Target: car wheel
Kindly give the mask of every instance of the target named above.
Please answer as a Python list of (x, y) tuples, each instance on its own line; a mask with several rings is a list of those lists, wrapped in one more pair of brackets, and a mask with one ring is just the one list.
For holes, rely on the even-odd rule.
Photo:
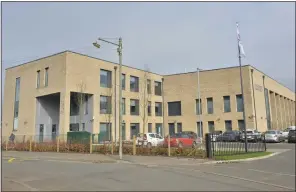
[(178, 148), (183, 148), (183, 144), (181, 142), (178, 144)]
[(194, 141), (192, 145), (192, 148), (196, 148), (197, 145), (195, 141)]
[(148, 144), (147, 142), (147, 147), (150, 148), (151, 148), (152, 144), (149, 142)]

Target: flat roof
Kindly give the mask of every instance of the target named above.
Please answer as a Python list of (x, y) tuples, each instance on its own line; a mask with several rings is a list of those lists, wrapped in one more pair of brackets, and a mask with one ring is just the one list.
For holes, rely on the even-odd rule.
[[(119, 63), (117, 63), (99, 58), (84, 54), (68, 50), (67, 50), (60, 52), (47, 56), (42, 57), (28, 62), (17, 65), (10, 67), (9, 67), (4, 70), (7, 70), (18, 67), (24, 65), (29, 64), (36, 61), (51, 57), (68, 52), (91, 58), (106, 62), (108, 62), (114, 64), (119, 65)], [(123, 66), (134, 69), (151, 73), (156, 75), (165, 76), (180, 75), (185, 74), (196, 73), (197, 71), (188, 72), (184, 73), (178, 73), (166, 75), (163, 75), (149, 71), (148, 71), (134, 67), (122, 64), (122, 66)], [(249, 64), (247, 65), (242, 65), (242, 67), (247, 67), (247, 66), (251, 67), (265, 75), (267, 77), (271, 79), (288, 89), (294, 93), (291, 89), (279, 82), (271, 77), (267, 75), (263, 72), (259, 70), (253, 66)], [(205, 70), (200, 70), (200, 72), (205, 72), (209, 71), (222, 70), (234, 68), (238, 68), (240, 66), (231, 66), (229, 67), (217, 68)]]

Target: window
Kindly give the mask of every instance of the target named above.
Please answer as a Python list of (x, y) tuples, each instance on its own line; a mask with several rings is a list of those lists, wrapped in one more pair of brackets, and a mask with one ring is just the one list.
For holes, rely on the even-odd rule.
[(175, 133), (175, 123), (169, 123), (169, 133), (170, 135), (174, 135)]
[(238, 127), (240, 131), (243, 131), (245, 129), (245, 125), (244, 120), (238, 120)]
[(163, 123), (156, 123), (155, 126), (156, 129), (156, 133), (162, 136), (163, 135), (162, 124)]
[(148, 94), (151, 94), (151, 80), (149, 79), (147, 79), (147, 90)]
[(18, 77), (17, 79), (16, 77), (15, 93), (14, 109), (14, 115), (13, 130), (17, 130), (18, 129), (18, 125), (19, 109), (19, 103), (20, 87), (20, 77)]
[(70, 126), (69, 130), (72, 131), (76, 132), (79, 131), (79, 123), (71, 123)]
[(151, 101), (148, 101), (148, 116), (151, 116)]
[(197, 136), (199, 137), (203, 137), (203, 122), (197, 122)]
[(243, 104), (244, 106), (243, 102), (243, 98), (241, 94), (240, 95), (236, 95), (237, 108), (237, 112), (243, 112), (244, 107)]
[(112, 131), (111, 132), (112, 124), (110, 123), (100, 123), (100, 130), (99, 137), (99, 141), (111, 141), (111, 137)]
[(171, 116), (181, 116), (181, 101), (178, 101), (174, 102), (168, 102), (168, 115)]
[(70, 98), (70, 116), (75, 116), (79, 115), (79, 106), (77, 100), (77, 96), (76, 98), (77, 93), (71, 93)]
[(162, 116), (162, 103), (160, 102), (155, 102), (155, 116)]
[(101, 94), (100, 99), (100, 113), (103, 114), (111, 114), (112, 112), (111, 101), (111, 97), (109, 96), (102, 96)]
[(125, 98), (122, 98), (121, 109), (123, 115), (124, 115), (126, 114), (126, 110), (125, 106), (126, 106), (125, 102)]
[(213, 114), (214, 113), (213, 104), (213, 98), (207, 98), (207, 108), (208, 114)]
[(230, 96), (223, 96), (224, 106), (224, 112), (227, 113), (227, 112), (231, 112), (231, 111)]
[(198, 115), (202, 114), (202, 100), (200, 99), (196, 99), (196, 114)]
[(139, 115), (139, 100), (135, 99), (131, 99), (130, 102), (130, 115)]
[(38, 70), (37, 73), (37, 83), (36, 87), (39, 88), (40, 86), (40, 70)]
[(130, 139), (133, 139), (133, 135), (137, 136), (139, 133), (140, 128), (140, 124), (138, 123), (131, 123), (130, 126)]
[(134, 76), (130, 76), (130, 91), (133, 92), (139, 92), (139, 78)]
[(209, 133), (213, 133), (215, 131), (214, 122), (215, 121), (209, 121), (208, 124), (208, 129)]
[(155, 81), (154, 84), (154, 89), (155, 95), (161, 96), (162, 94), (162, 83), (161, 82)]
[(110, 71), (101, 69), (100, 72), (100, 86), (102, 87), (109, 88), (113, 87), (111, 86), (112, 84), (112, 72)]
[(85, 98), (84, 107), (84, 114), (87, 115), (88, 113), (88, 95), (85, 94)]
[(122, 139), (123, 141), (126, 140), (126, 124), (124, 123), (122, 123)]
[(182, 123), (177, 123), (177, 130), (178, 134), (180, 132), (182, 132)]
[(45, 82), (44, 86), (47, 87), (48, 85), (48, 72), (49, 68), (47, 68), (49, 67), (45, 68), (45, 79), (44, 84)]
[(125, 79), (126, 75), (124, 74), (121, 75), (121, 79), (122, 83), (121, 81), (122, 85), (122, 90), (125, 90), (125, 86), (126, 88), (125, 84), (126, 78)]
[(152, 123), (148, 123), (148, 132), (152, 132)]
[(230, 120), (226, 120), (225, 123), (225, 130), (228, 131), (232, 131), (232, 121)]

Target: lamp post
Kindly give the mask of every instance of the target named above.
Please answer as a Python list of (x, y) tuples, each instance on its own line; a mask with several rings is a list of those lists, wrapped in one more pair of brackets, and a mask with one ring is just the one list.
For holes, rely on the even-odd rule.
[[(122, 83), (121, 79), (122, 69), (122, 40), (121, 36), (118, 40), (118, 43), (114, 43), (101, 38), (98, 38), (99, 41), (103, 41), (103, 42), (111, 44), (117, 46), (117, 50), (119, 57), (119, 104), (118, 108), (119, 112), (119, 155), (120, 161), (122, 158), (122, 108), (121, 110), (122, 104)], [(93, 43), (93, 44), (96, 48), (100, 48), (100, 44), (99, 44), (96, 42)]]

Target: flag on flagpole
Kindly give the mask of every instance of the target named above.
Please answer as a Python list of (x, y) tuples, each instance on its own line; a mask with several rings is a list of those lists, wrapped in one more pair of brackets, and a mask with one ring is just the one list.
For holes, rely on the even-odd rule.
[(239, 30), (239, 26), (238, 22), (236, 23), (237, 29), (237, 36), (238, 44), (240, 51), (240, 56), (246, 57), (243, 46), (240, 36)]

